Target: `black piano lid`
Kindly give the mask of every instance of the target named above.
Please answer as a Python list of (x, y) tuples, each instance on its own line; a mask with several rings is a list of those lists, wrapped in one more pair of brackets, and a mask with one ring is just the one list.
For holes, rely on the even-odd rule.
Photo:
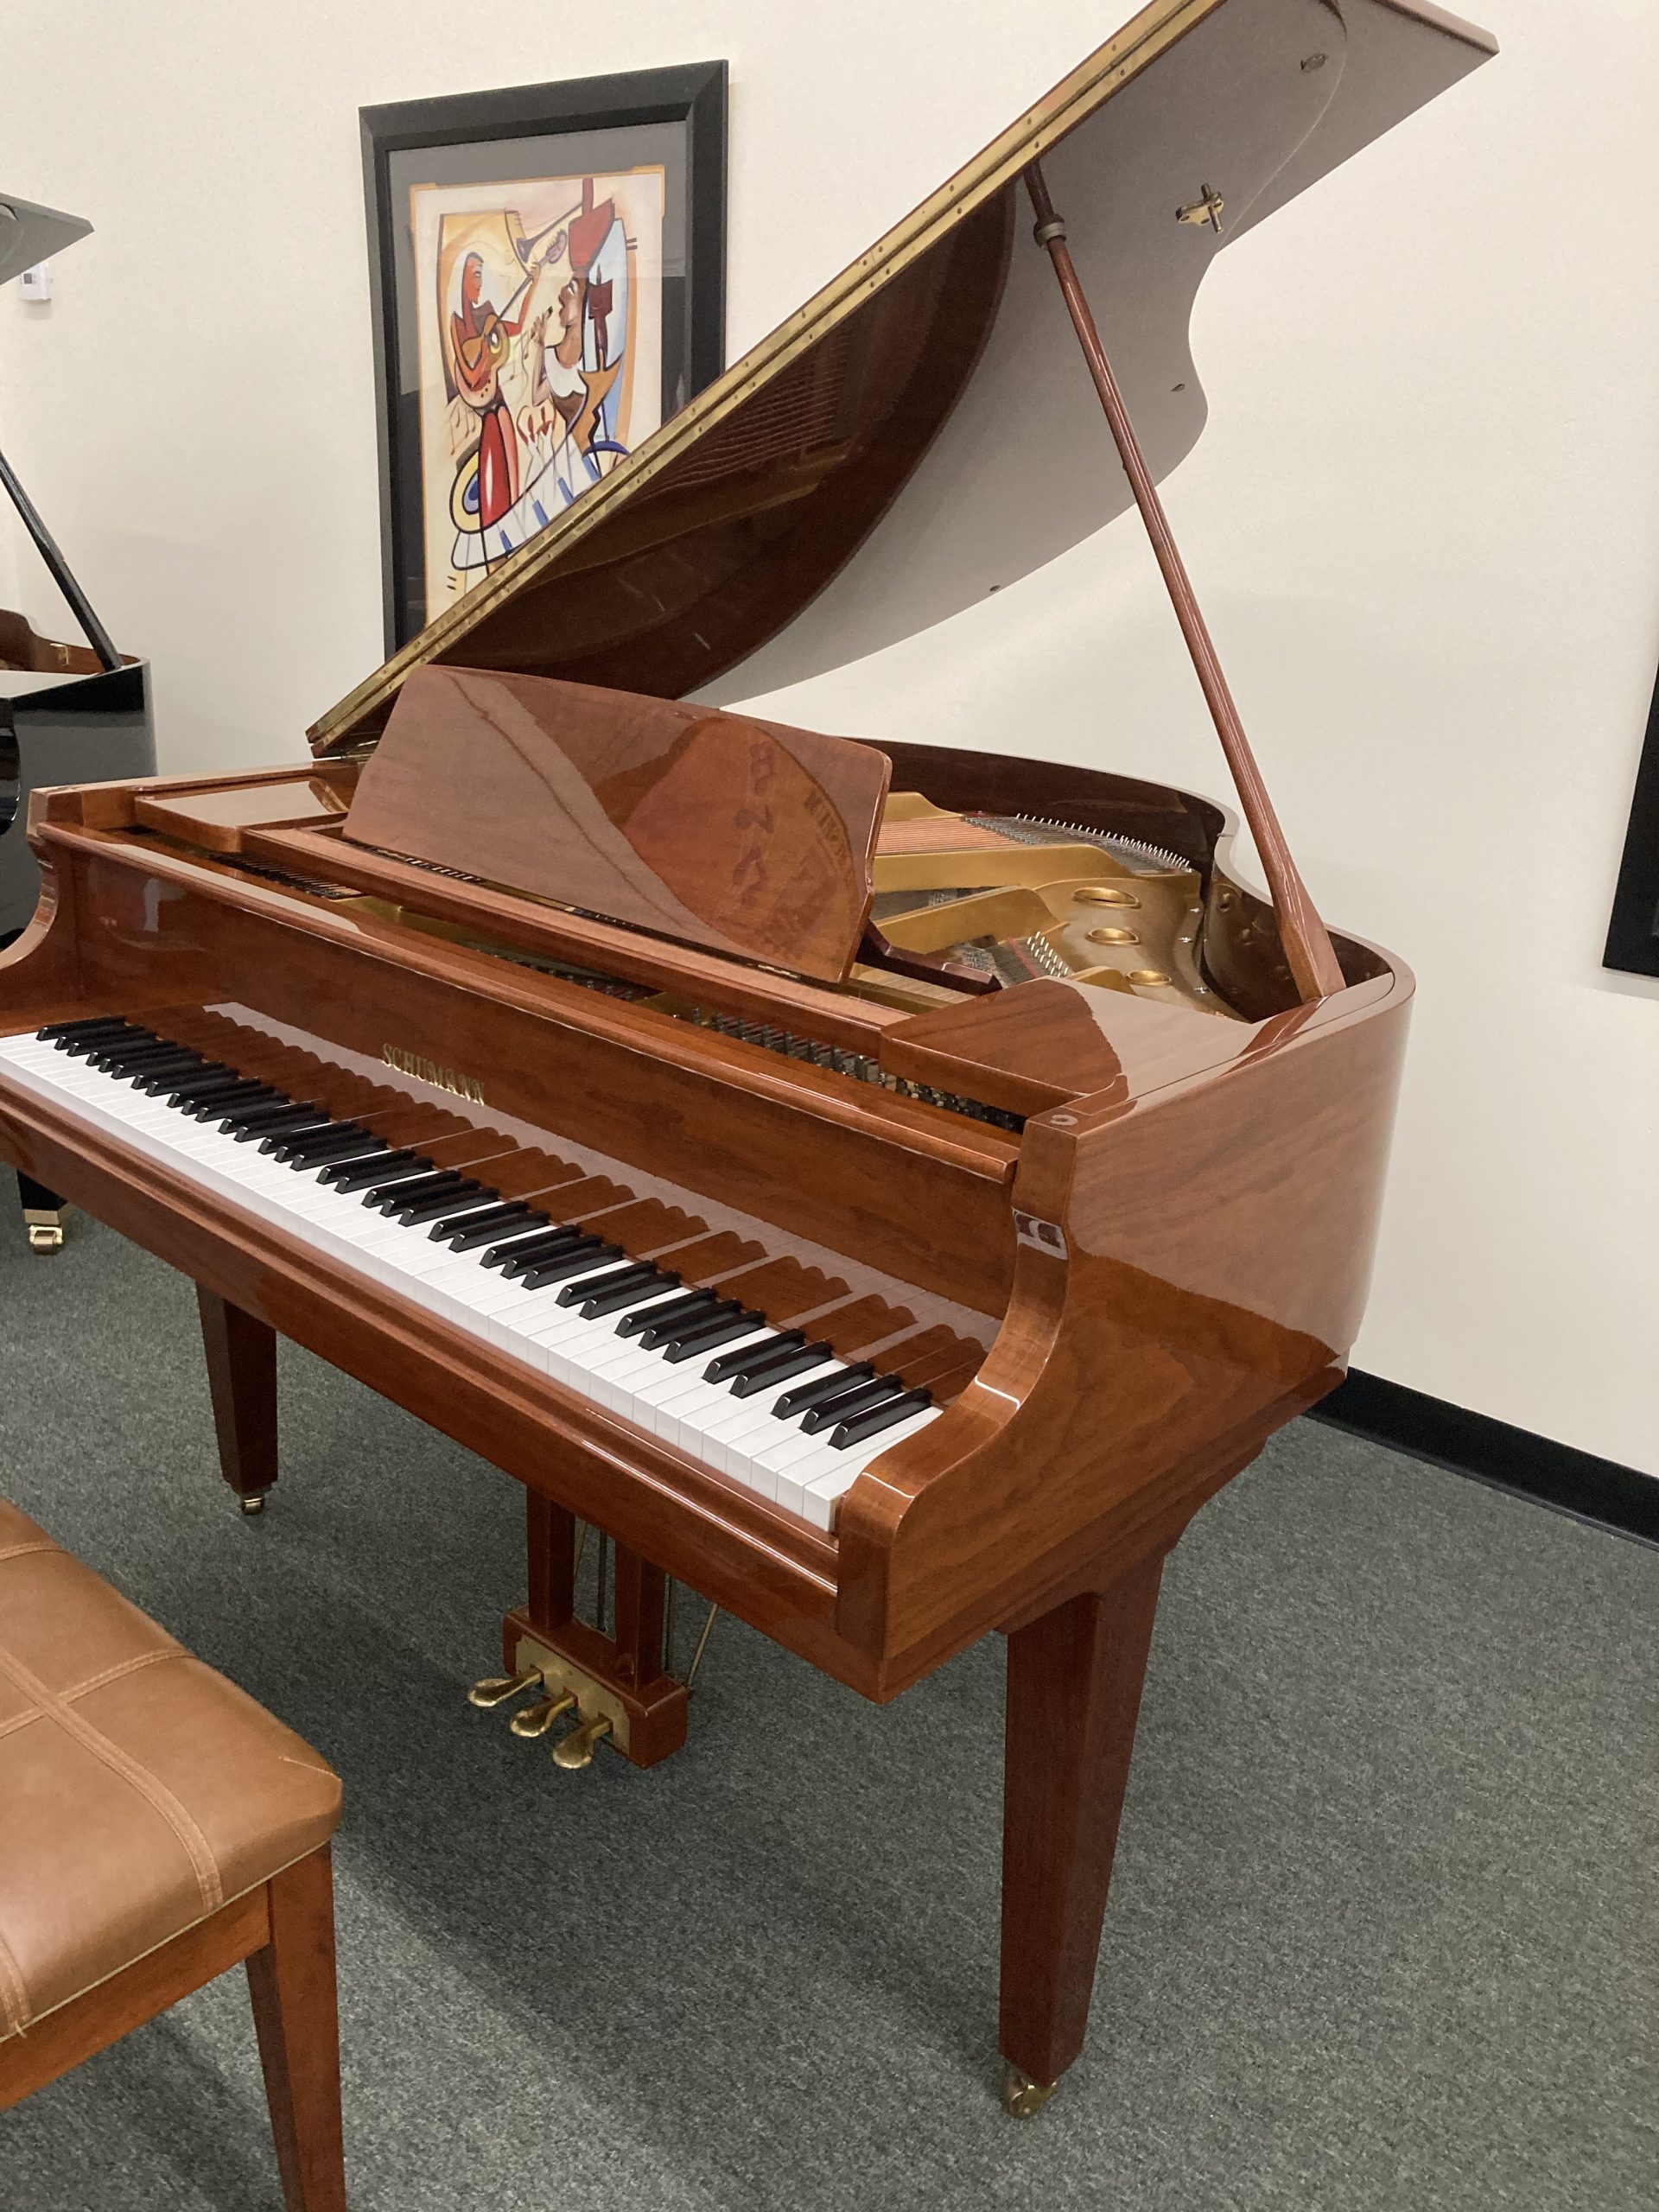
[[(671, 696), (755, 695), (848, 663), (939, 621), (1089, 537), (1129, 504), (1045, 256), (1032, 247), (1020, 170), (1039, 154), (1153, 469), (1161, 479), (1192, 448), (1207, 411), (1186, 336), (1192, 302), (1213, 254), (1475, 67), (1496, 49), (1490, 35), (1424, 0), (1154, 0), (1042, 100), (558, 518), (320, 720), (309, 734), (320, 755), (372, 744), (409, 670), (429, 662), (507, 670)], [(1209, 188), (1224, 200), (1220, 227), (1177, 217)]]

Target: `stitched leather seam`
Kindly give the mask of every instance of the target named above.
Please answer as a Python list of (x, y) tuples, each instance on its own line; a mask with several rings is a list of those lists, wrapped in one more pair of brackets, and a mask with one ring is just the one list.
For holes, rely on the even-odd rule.
[(32, 1707), (0, 1724), (0, 1740), (24, 1726), (44, 1717), (37, 1708)]
[(182, 1646), (175, 1645), (146, 1652), (118, 1663), (60, 1694), (65, 1703), (74, 1704), (95, 1690), (160, 1662), (178, 1659), (187, 1656)]
[(38, 1540), (21, 1541), (9, 1547), (0, 1547), (0, 1563), (14, 1558), (57, 1551), (60, 1548), (49, 1539), (43, 1537)]
[(30, 2021), (31, 2008), (28, 1989), (14, 1956), (3, 1936), (0, 1934), (0, 2019), (3, 2019), (6, 2034), (23, 2033)]
[(224, 1901), (220, 1873), (207, 1840), (194, 1819), (170, 1790), (132, 1757), (53, 1693), (13, 1656), (0, 1647), (0, 1668), (50, 1717), (118, 1775), (127, 1781), (171, 1827), (191, 1862), (201, 1896), (208, 1911), (216, 1910)]

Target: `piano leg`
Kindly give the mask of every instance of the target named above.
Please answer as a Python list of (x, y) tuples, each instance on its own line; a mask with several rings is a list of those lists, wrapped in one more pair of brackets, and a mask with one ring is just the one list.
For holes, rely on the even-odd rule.
[(271, 1327), (199, 1284), (198, 1299), (222, 1474), (247, 1516), (259, 1513), (277, 1478), (277, 1430), (276, 1335)]
[(18, 1182), (22, 1210), (30, 1250), (45, 1255), (62, 1249), (68, 1206), (60, 1196), (18, 1171)]
[(1039, 2109), (1082, 2049), (1163, 1562), (1157, 1555), (1103, 1592), (1081, 1594), (1009, 1633), (1007, 1642), (1000, 2047), (1009, 2069), (1004, 2103), (1019, 2118)]

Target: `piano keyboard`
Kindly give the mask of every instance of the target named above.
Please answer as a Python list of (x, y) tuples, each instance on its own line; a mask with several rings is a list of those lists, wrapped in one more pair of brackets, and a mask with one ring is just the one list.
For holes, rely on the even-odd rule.
[(944, 1326), (917, 1329), (913, 1316), (790, 1258), (767, 1262), (758, 1245), (620, 1185), (213, 1015), (170, 1020), (165, 1034), (114, 1016), (51, 1025), (36, 1034), (0, 1039), (0, 1069), (22, 1087), (449, 1321), (820, 1528), (833, 1529), (839, 1498), (874, 1457), (927, 1424), (971, 1376), (983, 1350)]

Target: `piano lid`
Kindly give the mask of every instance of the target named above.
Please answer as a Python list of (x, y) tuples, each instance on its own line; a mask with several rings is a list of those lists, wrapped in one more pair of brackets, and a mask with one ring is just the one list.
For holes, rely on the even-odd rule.
[(586, 494), (321, 719), (309, 735), (320, 754), (372, 743), (410, 670), (430, 663), (512, 671), (670, 696), (759, 694), (855, 659), (937, 622), (1054, 558), (1129, 504), (1045, 256), (1029, 245), (1020, 172), (1039, 154), (1155, 477), (1166, 475), (1197, 442), (1206, 408), (1187, 345), (1191, 306), (1213, 254), (1490, 56), (1491, 37), (1425, 0), (1154, 0), (1043, 99)]

